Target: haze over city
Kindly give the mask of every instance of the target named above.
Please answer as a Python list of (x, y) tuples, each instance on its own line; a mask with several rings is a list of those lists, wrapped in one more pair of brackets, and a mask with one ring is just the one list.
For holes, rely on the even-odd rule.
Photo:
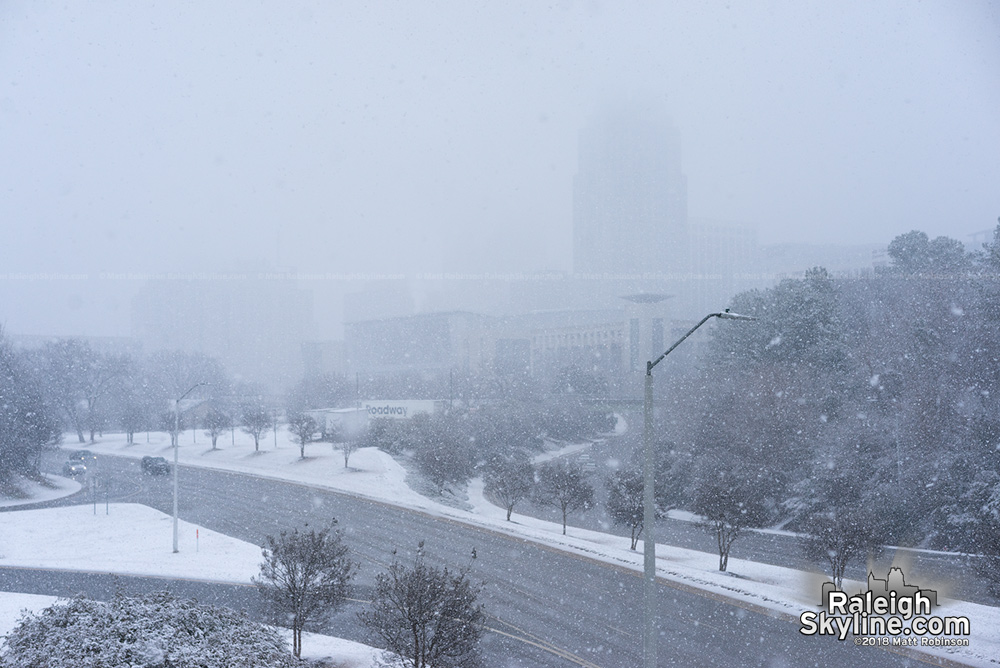
[(87, 663), (144, 666), (340, 666), (603, 666), (909, 665), (917, 661), (995, 668), (1000, 645), (1000, 7), (994, 0), (791, 1), (319, 2), (315, 0), (56, 3), (0, 1), (0, 640), (0, 667)]
[[(993, 227), (1000, 208), (1000, 122), (1000, 14), (993, 3), (677, 4), (658, 8), (645, 3), (386, 4), (218, 3), (59, 5), (7, 1), (0, 10), (0, 145), (4, 153), (0, 217), (5, 221), (0, 298), (5, 329), (16, 334), (130, 335), (130, 301), (145, 274), (272, 270), (367, 277), (426, 273), (572, 271), (573, 187), (581, 132), (605, 109), (632, 104), (656, 108), (677, 132), (689, 216), (751, 227), (761, 243), (884, 244), (913, 228), (962, 240)], [(352, 287), (312, 282), (318, 327), (329, 329), (340, 321), (338, 296)]]

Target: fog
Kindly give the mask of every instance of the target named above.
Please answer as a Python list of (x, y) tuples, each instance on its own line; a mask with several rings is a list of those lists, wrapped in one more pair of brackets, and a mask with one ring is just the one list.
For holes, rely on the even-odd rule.
[(462, 3), (143, 3), (57, 4), (13, 1), (0, 5), (0, 214), (5, 234), (0, 249), (0, 320), (12, 334), (130, 335), (131, 301), (149, 274), (223, 274), (248, 270), (333, 276), (300, 285), (318, 296), (313, 310), (318, 334), (338, 329), (350, 280), (444, 272), (572, 271), (573, 188), (580, 132), (608, 106), (632, 104), (657, 109), (678, 134), (689, 216), (749, 226), (761, 243), (884, 244), (912, 228), (969, 242), (971, 234), (992, 228), (1000, 211), (1000, 10), (990, 2), (870, 3), (670, 3)]
[[(984, 666), (1000, 654), (1000, 368), (1000, 223), (1000, 4), (989, 0), (797, 2), (294, 2), (43, 2), (4, 0), (0, 5), (0, 501), (35, 502), (44, 475), (76, 477), (65, 503), (91, 502), (94, 523), (119, 500), (173, 510), (173, 553), (179, 554), (178, 518), (193, 523), (195, 554), (211, 554), (214, 531), (313, 563), (359, 564), (360, 589), (315, 628), (400, 649), (392, 637), (430, 637), (382, 612), (405, 563), (446, 565), (443, 578), (419, 576), (417, 591), (450, 590), (463, 602), (409, 617), (450, 621), (472, 657), (485, 608), (484, 664), (636, 666), (657, 647), (679, 665), (801, 665), (826, 652), (832, 666), (859, 663), (857, 644), (888, 645), (867, 663), (904, 666), (917, 658), (898, 642), (816, 644), (800, 610), (862, 581), (905, 586), (963, 600), (942, 610), (965, 624), (952, 639), (924, 627), (950, 659)], [(108, 583), (92, 557), (58, 574), (31, 540), (23, 564), (0, 556), (0, 590), (102, 596), (165, 579)], [(333, 527), (338, 518), (350, 549), (277, 547), (296, 526)], [(94, 538), (125, 569), (137, 535), (115, 519), (116, 544)], [(644, 577), (627, 577), (642, 538)], [(188, 581), (176, 591), (217, 595), (217, 589)], [(158, 645), (134, 642), (152, 661)]]

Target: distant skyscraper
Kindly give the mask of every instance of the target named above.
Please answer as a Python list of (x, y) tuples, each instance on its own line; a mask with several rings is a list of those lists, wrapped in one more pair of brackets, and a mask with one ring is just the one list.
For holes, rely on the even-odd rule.
[(681, 170), (679, 141), (665, 114), (654, 108), (631, 107), (607, 111), (581, 132), (579, 144), (579, 167), (574, 182), (574, 272), (578, 274), (676, 274), (685, 270), (687, 235), (687, 181)]

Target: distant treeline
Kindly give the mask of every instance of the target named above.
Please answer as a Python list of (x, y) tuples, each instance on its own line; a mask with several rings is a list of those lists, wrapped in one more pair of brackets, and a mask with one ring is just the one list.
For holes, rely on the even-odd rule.
[(699, 491), (723, 479), (726, 488), (743, 490), (748, 505), (762, 510), (760, 520), (810, 530), (848, 517), (843, 530), (869, 534), (878, 541), (1000, 556), (1000, 225), (992, 243), (971, 254), (956, 240), (913, 232), (897, 237), (887, 249), (893, 265), (877, 271), (872, 278), (834, 280), (822, 267), (809, 270), (803, 279), (783, 281), (771, 289), (742, 292), (731, 301), (732, 311), (757, 317), (757, 322), (719, 322), (697, 372), (669, 399), (669, 417), (659, 427), (662, 449), (686, 475), (680, 477), (685, 505), (697, 507)]

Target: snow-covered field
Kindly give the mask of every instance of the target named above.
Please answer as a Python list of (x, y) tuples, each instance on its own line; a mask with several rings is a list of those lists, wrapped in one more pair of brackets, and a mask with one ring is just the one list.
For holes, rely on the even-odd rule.
[(77, 492), (81, 489), (81, 484), (75, 480), (59, 477), (51, 477), (46, 485), (42, 485), (33, 481), (21, 480), (18, 485), (21, 494), (16, 498), (5, 498), (0, 493), (0, 506), (9, 507), (31, 504), (64, 497)]
[[(100, 504), (95, 514), (93, 506), (85, 505), (4, 513), (0, 519), (0, 564), (7, 566), (28, 566), (92, 572), (151, 575), (228, 582), (246, 583), (260, 571), (261, 547), (181, 521), (178, 533), (197, 537), (197, 544), (176, 554), (172, 552), (172, 517), (150, 508), (136, 504), (113, 504), (108, 508)], [(342, 668), (372, 668), (377, 650), (366, 645), (338, 638), (306, 633), (303, 640), (303, 657), (311, 659), (335, 658)], [(15, 626), (23, 610), (40, 610), (56, 602), (56, 597), (0, 592), (0, 636)], [(280, 630), (287, 635), (290, 644), (290, 632)]]
[[(44, 565), (55, 568), (110, 571), (110, 554), (115, 554), (115, 573), (182, 575), (245, 582), (257, 571), (260, 549), (201, 528), (183, 524), (180, 555), (172, 555), (167, 517), (146, 508), (122, 504), (107, 516), (93, 515), (92, 507), (10, 513), (0, 516), (0, 565)], [(181, 436), (179, 455), (181, 463), (256, 474), (353, 493), (524, 538), (590, 559), (642, 571), (642, 553), (630, 551), (627, 538), (570, 527), (565, 537), (559, 524), (517, 515), (508, 523), (503, 510), (484, 500), (481, 480), (470, 482), (468, 493), (471, 510), (460, 510), (416, 494), (405, 484), (406, 471), (386, 453), (366, 448), (351, 455), (349, 468), (344, 468), (342, 453), (325, 442), (306, 446), (306, 460), (300, 460), (298, 447), (281, 431), (275, 448), (273, 438), (262, 441), (260, 452), (254, 452), (253, 441), (239, 433), (233, 446), (227, 433), (213, 452), (201, 432), (195, 445), (189, 432)], [(728, 573), (717, 572), (718, 555), (657, 545), (657, 575), (680, 587), (735, 601), (739, 605), (790, 621), (789, 632), (798, 632), (797, 618), (804, 610), (815, 609), (824, 576), (731, 558)], [(1000, 608), (944, 599), (934, 613), (943, 616), (967, 616), (971, 621), (970, 646), (952, 649), (920, 648), (924, 652), (977, 666), (1000, 665)], [(151, 454), (172, 458), (168, 435), (153, 433), (148, 444), (144, 434), (137, 434), (135, 445), (127, 445), (123, 435), (107, 435), (99, 442), (85, 447), (99, 453), (137, 457)], [(85, 553), (62, 537), (61, 524), (83, 525), (92, 521), (100, 539), (89, 533), (91, 546)], [(206, 556), (206, 562), (223, 564), (206, 571), (206, 565), (194, 562), (203, 555), (227, 555), (217, 562)], [(134, 555), (122, 564), (120, 547), (126, 539)], [(845, 583), (845, 590), (859, 590), (861, 583)], [(196, 528), (200, 537), (196, 552), (194, 540)], [(141, 524), (143, 528), (126, 528), (124, 524)]]
[(172, 553), (172, 517), (151, 508), (137, 504), (112, 504), (107, 512), (104, 504), (98, 504), (96, 514), (91, 504), (5, 513), (0, 516), (0, 564), (7, 566), (22, 566), (108, 573), (154, 575), (225, 582), (246, 583), (259, 571), (262, 548), (179, 520), (179, 535), (191, 538), (189, 548)]

